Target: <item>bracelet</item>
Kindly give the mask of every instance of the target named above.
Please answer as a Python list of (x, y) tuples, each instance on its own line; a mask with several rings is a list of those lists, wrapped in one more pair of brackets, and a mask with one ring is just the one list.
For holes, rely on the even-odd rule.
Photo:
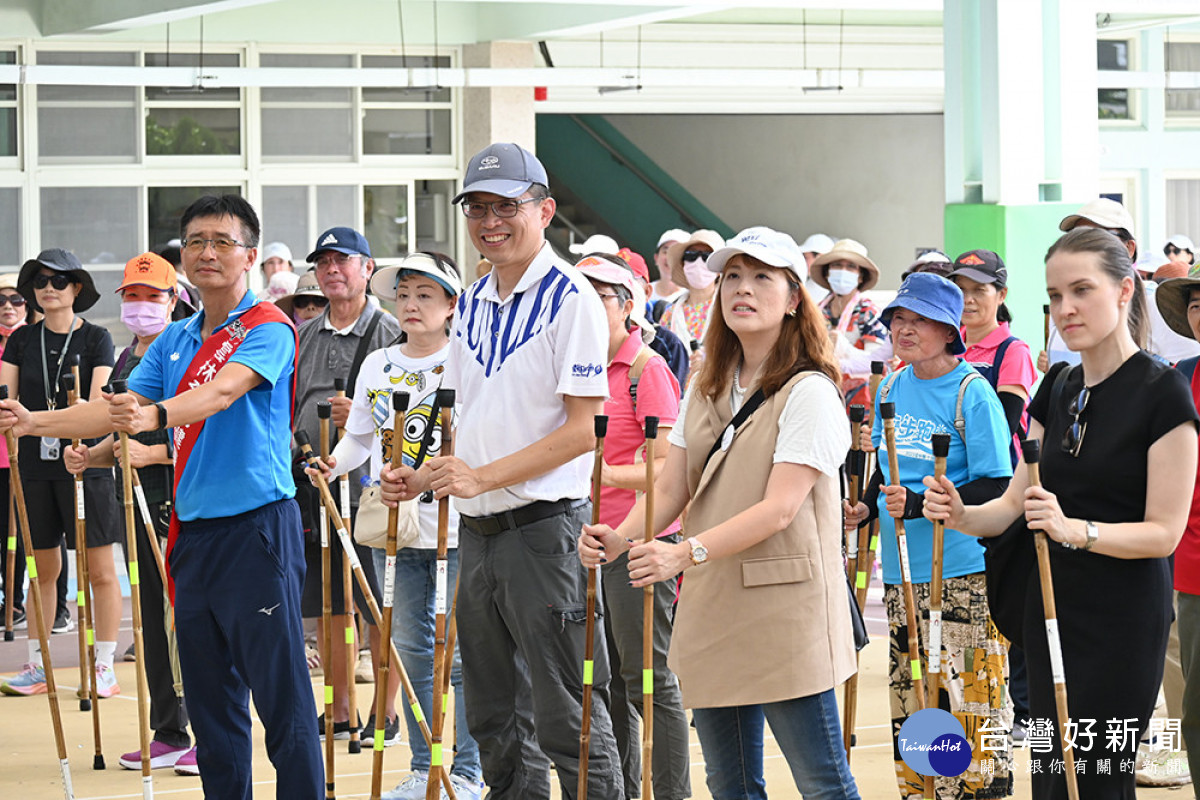
[(158, 430), (165, 430), (169, 427), (168, 422), (167, 412), (164, 406), (161, 402), (155, 402), (154, 405), (158, 412)]

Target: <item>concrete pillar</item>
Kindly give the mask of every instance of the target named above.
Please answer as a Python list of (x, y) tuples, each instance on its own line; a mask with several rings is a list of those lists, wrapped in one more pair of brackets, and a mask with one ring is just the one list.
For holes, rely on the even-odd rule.
[[(493, 142), (513, 142), (533, 152), (536, 144), (536, 132), (533, 87), (522, 86), (518, 87), (467, 88), (463, 90), (462, 112), (463, 128), (462, 142), (463, 168), (472, 155)], [(463, 66), (467, 68), (532, 68), (534, 64), (535, 45), (531, 42), (491, 42), (463, 46)]]

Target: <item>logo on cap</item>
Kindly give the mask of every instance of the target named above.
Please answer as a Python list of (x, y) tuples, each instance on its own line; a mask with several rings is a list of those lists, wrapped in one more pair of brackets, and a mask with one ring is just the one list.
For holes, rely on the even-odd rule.
[(489, 155), (482, 158), (478, 170), (492, 169), (500, 168), (500, 158), (494, 155)]
[(976, 266), (986, 265), (986, 262), (975, 253), (971, 253), (959, 260), (959, 265)]
[(337, 244), (338, 242), (336, 235), (332, 233), (330, 233), (320, 242), (320, 246), (323, 246), (333, 244)]
[(146, 273), (150, 271), (152, 262), (146, 257), (138, 258), (137, 265), (137, 269), (139, 273)]

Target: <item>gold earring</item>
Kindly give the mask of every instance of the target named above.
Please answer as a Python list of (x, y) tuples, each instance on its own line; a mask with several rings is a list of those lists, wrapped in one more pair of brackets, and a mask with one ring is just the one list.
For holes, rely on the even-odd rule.
[(798, 308), (792, 308), (786, 313), (790, 317), (795, 317), (797, 313)]

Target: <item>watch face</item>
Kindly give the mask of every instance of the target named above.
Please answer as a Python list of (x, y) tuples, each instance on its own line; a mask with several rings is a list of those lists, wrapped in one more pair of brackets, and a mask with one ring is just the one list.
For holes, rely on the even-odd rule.
[(703, 563), (707, 560), (708, 552), (706, 547), (698, 541), (693, 540), (689, 543), (691, 544), (692, 559), (695, 564), (699, 564)]

